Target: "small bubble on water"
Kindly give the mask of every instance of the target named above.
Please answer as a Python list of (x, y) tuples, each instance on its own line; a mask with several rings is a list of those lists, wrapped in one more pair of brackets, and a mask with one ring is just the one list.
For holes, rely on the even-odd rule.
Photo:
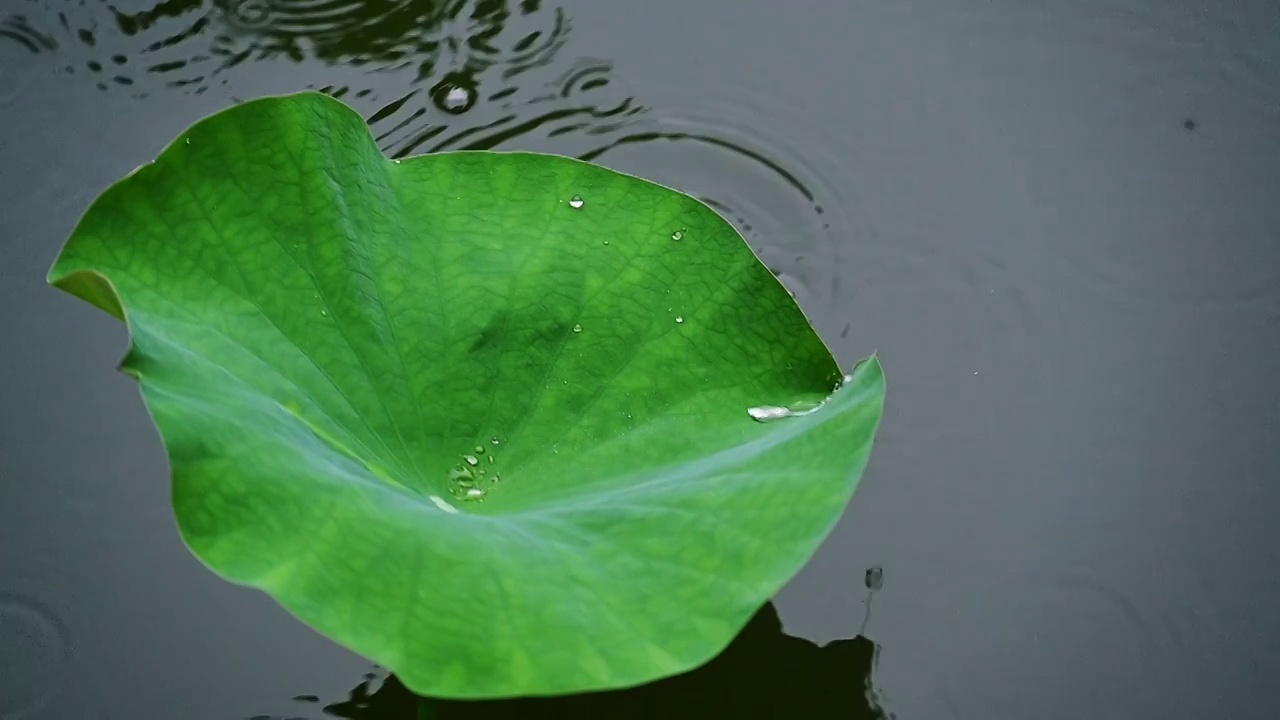
[(459, 108), (469, 103), (471, 95), (467, 90), (461, 87), (453, 87), (448, 90), (445, 96), (445, 104), (451, 109)]
[(864, 582), (868, 590), (875, 591), (880, 590), (883, 585), (883, 570), (881, 566), (872, 566), (866, 570)]
[(465, 75), (457, 73), (450, 73), (429, 90), (430, 96), (437, 108), (452, 115), (460, 115), (473, 107), (477, 100), (478, 94), (473, 79)]
[(568, 202), (569, 206), (574, 209), (580, 209), (584, 206), (585, 202), (581, 195), (575, 193)]
[(789, 408), (778, 406), (760, 406), (748, 408), (748, 413), (751, 418), (759, 422), (767, 422), (788, 417), (792, 414)]
[(580, 324), (576, 324), (572, 327), (572, 331), (575, 333), (581, 333), (583, 328)]
[(468, 465), (473, 466), (473, 467), (479, 465), (479, 460), (474, 456), (470, 455), (465, 455), (464, 459)]

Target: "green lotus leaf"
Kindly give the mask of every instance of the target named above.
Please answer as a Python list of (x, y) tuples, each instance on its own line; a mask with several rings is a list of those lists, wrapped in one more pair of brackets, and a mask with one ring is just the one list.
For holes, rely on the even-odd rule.
[(80, 221), (49, 273), (50, 283), (126, 321), (132, 343), (120, 369), (137, 380), (171, 463), (173, 505), (181, 535), (194, 554), (224, 579), (263, 590), (313, 629), (391, 669), (415, 692), (456, 699), (549, 694), (630, 686), (685, 671), (712, 658), (809, 558), (843, 512), (864, 470), (882, 411), (885, 380), (874, 355), (844, 375), (793, 299), (729, 224), (700, 201), (656, 184), (573, 159), (535, 153), (455, 152), (388, 161), (358, 113), (326, 95), (306, 93), (247, 101), (196, 123), (149, 163), (103, 192)]

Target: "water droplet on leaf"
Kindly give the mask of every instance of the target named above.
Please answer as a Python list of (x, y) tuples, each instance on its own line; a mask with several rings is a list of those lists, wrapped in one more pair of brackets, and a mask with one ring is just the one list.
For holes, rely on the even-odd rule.
[(491, 443), (494, 445), (499, 445), (500, 443), (500, 439), (496, 436), (495, 436), (491, 439)]
[(677, 324), (681, 324), (684, 322), (684, 318), (681, 316), (676, 316), (675, 321)]
[(682, 240), (686, 231), (685, 229), (681, 229), (676, 231), (672, 233), (671, 238), (674, 241), (678, 241)]
[(463, 457), (468, 465), (477, 466), (479, 463), (478, 459), (474, 456), (468, 455)]
[(477, 445), (474, 450), (475, 454), (480, 455), (484, 455), (485, 451), (484, 447), (480, 445)]
[(583, 328), (580, 324), (575, 324), (571, 330), (575, 333), (581, 333)]
[(580, 209), (584, 206), (585, 202), (581, 195), (575, 194), (571, 198), (568, 202), (569, 206), (574, 209)]
[(747, 410), (750, 417), (760, 422), (767, 422), (788, 417), (792, 414), (789, 408), (778, 406), (762, 406), (758, 407), (752, 407)]
[(477, 500), (481, 499), (486, 495), (486, 491), (480, 488), (473, 487), (466, 490), (464, 497), (468, 500)]

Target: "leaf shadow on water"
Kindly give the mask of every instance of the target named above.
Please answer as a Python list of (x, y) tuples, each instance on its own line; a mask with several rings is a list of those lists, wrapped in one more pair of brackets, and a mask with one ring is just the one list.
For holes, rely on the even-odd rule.
[[(473, 720), (540, 717), (571, 718), (737, 718), (748, 720), (803, 718), (809, 719), (880, 720), (894, 717), (878, 706), (872, 686), (872, 673), (878, 659), (879, 646), (862, 634), (821, 645), (785, 633), (773, 603), (766, 604), (721, 654), (707, 664), (686, 673), (633, 688), (568, 696), (477, 701), (463, 701), (421, 697), (411, 692), (391, 674), (377, 686), (377, 675), (371, 673), (350, 692), (349, 699), (324, 706), (324, 715), (353, 720)], [(311, 720), (305, 716), (257, 715), (247, 720)], [(315, 696), (302, 696), (296, 699), (309, 703), (320, 702)]]

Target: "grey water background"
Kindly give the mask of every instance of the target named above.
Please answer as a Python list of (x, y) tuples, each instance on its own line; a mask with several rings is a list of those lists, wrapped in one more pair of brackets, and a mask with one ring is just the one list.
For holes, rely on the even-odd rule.
[(540, 150), (580, 156), (697, 194), (717, 206), (788, 285), (845, 366), (878, 349), (890, 383), (885, 421), (867, 475), (835, 533), (775, 601), (787, 633), (821, 642), (855, 635), (864, 617), (866, 567), (884, 568), (865, 633), (881, 646), (872, 681), (881, 706), (898, 718), (1274, 718), (1280, 716), (1280, 162), (1280, 4), (1119, 1), (683, 2), (425, 2), (414, 0), (113, 0), (0, 0), (0, 718), (321, 718), (320, 706), (293, 696), (340, 700), (371, 666), (293, 620), (264, 595), (219, 581), (184, 549), (172, 522), (164, 453), (132, 381), (114, 371), (127, 343), (123, 326), (43, 282), (44, 273), (82, 211), (110, 183), (151, 158), (188, 124), (237, 100), (312, 87), (340, 96), (368, 117), (381, 146), (393, 156), (468, 146)]

